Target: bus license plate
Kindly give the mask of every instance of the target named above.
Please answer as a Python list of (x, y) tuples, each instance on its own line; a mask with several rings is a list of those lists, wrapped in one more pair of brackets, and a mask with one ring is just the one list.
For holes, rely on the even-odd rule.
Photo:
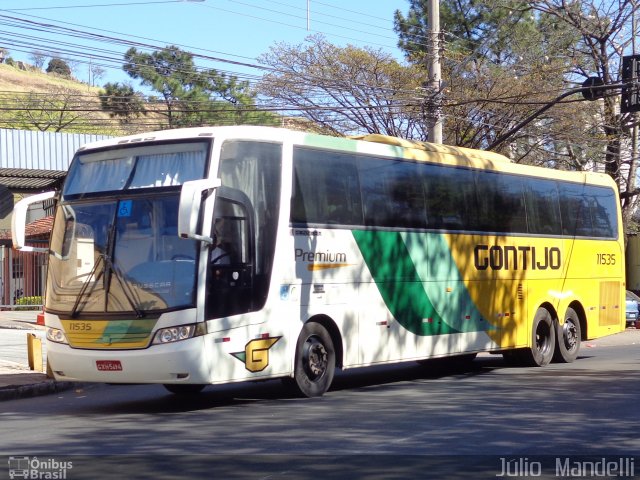
[(123, 370), (121, 362), (118, 360), (97, 360), (96, 363), (97, 369), (100, 371), (121, 371)]

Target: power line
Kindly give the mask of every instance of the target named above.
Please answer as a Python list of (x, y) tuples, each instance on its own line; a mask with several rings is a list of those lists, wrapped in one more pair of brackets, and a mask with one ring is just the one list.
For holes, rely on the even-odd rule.
[(56, 6), (36, 7), (18, 8), (4, 9), (7, 11), (12, 11), (17, 12), (22, 11), (45, 10), (73, 9), (86, 8), (106, 7), (121, 6), (147, 5), (151, 4), (184, 3), (184, 0), (156, 0), (154, 1), (133, 2), (121, 3), (98, 4), (84, 5), (76, 5)]

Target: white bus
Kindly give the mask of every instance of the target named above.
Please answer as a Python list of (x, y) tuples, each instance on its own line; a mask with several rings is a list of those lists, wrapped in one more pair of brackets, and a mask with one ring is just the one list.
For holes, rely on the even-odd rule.
[(499, 154), (371, 136), (363, 140), (329, 137), (266, 127), (213, 127), (171, 130), (96, 142), (81, 148), (73, 159), (62, 191), (27, 198), (15, 207), (12, 233), (16, 248), (29, 250), (24, 237), (25, 212), (31, 204), (56, 195), (57, 205), (50, 243), (45, 308), (48, 361), (56, 379), (89, 382), (164, 384), (173, 393), (199, 392), (205, 385), (282, 378), (305, 396), (321, 396), (330, 386), (336, 369), (495, 351), (533, 366), (576, 359), (581, 341), (624, 329), (624, 273), (622, 227), (616, 187), (607, 175), (558, 171), (514, 165)]

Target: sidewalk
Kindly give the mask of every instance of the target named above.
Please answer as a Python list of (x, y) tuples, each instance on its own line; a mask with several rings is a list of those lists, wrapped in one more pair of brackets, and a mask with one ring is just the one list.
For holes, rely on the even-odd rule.
[[(42, 340), (43, 352), (43, 368), (46, 373), (46, 354), (45, 327), (37, 324), (37, 317), (38, 311), (0, 311), (0, 401), (34, 396), (57, 392), (73, 388), (77, 384), (73, 382), (59, 382), (47, 377), (45, 373), (30, 370), (28, 365), (27, 342), (27, 334), (33, 334)], [(628, 329), (623, 332), (595, 340), (586, 341), (582, 343), (582, 353), (591, 348), (623, 345), (640, 344), (640, 329)]]
[(46, 372), (46, 357), (45, 330), (43, 326), (37, 324), (37, 317), (38, 311), (0, 311), (0, 401), (47, 394), (69, 389), (75, 385), (71, 382), (58, 382), (47, 377), (46, 373), (34, 371), (29, 369), (27, 349), (27, 336), (31, 334), (39, 338), (42, 342), (43, 370)]

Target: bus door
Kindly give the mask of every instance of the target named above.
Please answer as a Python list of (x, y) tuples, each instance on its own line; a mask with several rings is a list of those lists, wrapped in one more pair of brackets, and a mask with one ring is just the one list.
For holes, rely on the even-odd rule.
[[(248, 204), (238, 199), (229, 198), (220, 190), (216, 197), (210, 237), (213, 240), (208, 249), (205, 314), (205, 319), (218, 318), (253, 311), (255, 302), (254, 285), (255, 270), (253, 225)], [(221, 187), (223, 191), (231, 190)]]

